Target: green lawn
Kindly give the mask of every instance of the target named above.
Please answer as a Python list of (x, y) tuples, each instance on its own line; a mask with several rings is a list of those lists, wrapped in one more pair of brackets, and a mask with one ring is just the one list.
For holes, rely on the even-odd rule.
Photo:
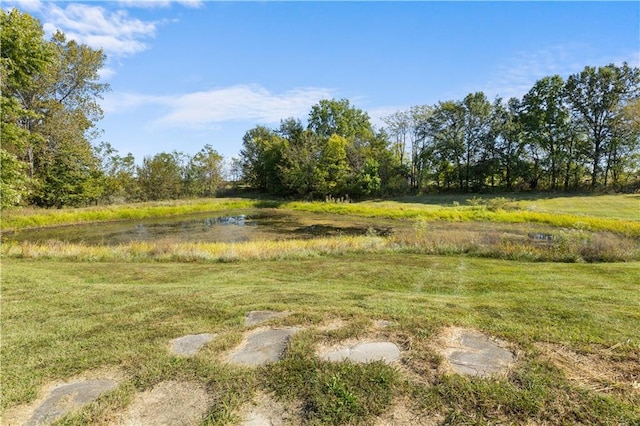
[[(639, 195), (557, 196), (507, 195), (493, 197), (431, 196), (356, 203), (313, 203), (233, 199), (198, 200), (61, 210), (13, 210), (2, 213), (2, 230), (249, 209), (279, 209), (340, 226), (364, 221), (394, 232), (378, 232), (372, 227), (366, 235), (283, 241), (265, 240), (242, 243), (136, 242), (109, 247), (55, 242), (4, 242), (0, 254), (2, 262), (1, 351), (2, 412), (35, 400), (44, 386), (91, 371), (109, 371), (122, 378), (119, 387), (78, 412), (60, 420), (60, 425), (107, 424), (132, 401), (133, 396), (163, 381), (182, 380), (202, 383), (215, 398), (204, 424), (237, 424), (240, 410), (259, 390), (301, 410), (300, 424), (369, 424), (399, 403), (414, 414), (446, 424), (640, 424), (640, 200)], [(443, 359), (433, 346), (438, 336), (450, 326), (471, 328), (507, 342), (518, 358), (515, 367), (506, 375), (489, 379), (463, 377), (443, 370)], [(254, 309), (292, 312), (274, 323), (303, 329), (292, 340), (282, 361), (253, 369), (230, 366), (223, 358), (243, 340), (245, 314)], [(397, 365), (322, 362), (315, 354), (316, 347), (355, 338), (392, 340), (404, 351)], [(167, 351), (170, 339), (196, 333), (213, 333), (218, 336), (193, 358), (178, 358)], [(391, 328), (373, 327), (375, 320), (392, 321)], [(538, 233), (551, 236), (548, 241), (532, 238)], [(323, 329), (327, 324), (342, 324), (335, 330)]]
[[(134, 394), (167, 379), (199, 380), (218, 396), (206, 422), (213, 424), (234, 424), (239, 406), (252, 398), (249, 389), (271, 391), (284, 401), (302, 398), (308, 409), (306, 421), (312, 424), (366, 423), (389, 408), (394, 397), (407, 400), (413, 410), (457, 424), (495, 423), (630, 424), (640, 422), (640, 394), (631, 384), (638, 379), (640, 304), (640, 263), (586, 264), (538, 263), (532, 264), (458, 256), (447, 257), (400, 253), (363, 253), (274, 261), (242, 261), (231, 263), (121, 263), (2, 259), (2, 404), (4, 409), (33, 400), (44, 383), (105, 367), (121, 369), (126, 379), (118, 389), (86, 408), (82, 414), (68, 417), (63, 424), (99, 424), (124, 407)], [(449, 324), (477, 329), (510, 342), (520, 355), (515, 369), (505, 379), (475, 379), (430, 373), (441, 361), (428, 344), (435, 335)], [(247, 311), (262, 309), (285, 310), (294, 313), (279, 323), (306, 329), (292, 340), (290, 354), (279, 363), (253, 370), (227, 366), (221, 356), (241, 340), (244, 315)], [(312, 353), (315, 345), (346, 338), (373, 335), (371, 321), (379, 319), (393, 320), (396, 325), (381, 333), (405, 349), (401, 367), (337, 365), (319, 362)], [(571, 374), (553, 363), (541, 345), (563, 348), (600, 361), (627, 377), (602, 390), (602, 382), (571, 381)], [(217, 333), (219, 337), (193, 359), (177, 359), (167, 352), (168, 341), (183, 334)], [(345, 328), (324, 333), (316, 327), (336, 319), (344, 320)], [(335, 396), (336, 389), (348, 389), (349, 405)], [(303, 370), (320, 381), (296, 380)], [(365, 397), (374, 392), (379, 398)]]

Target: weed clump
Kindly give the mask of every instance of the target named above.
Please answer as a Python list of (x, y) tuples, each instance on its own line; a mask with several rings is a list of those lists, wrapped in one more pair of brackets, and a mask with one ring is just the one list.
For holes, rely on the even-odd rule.
[(400, 378), (398, 372), (392, 367), (382, 362), (373, 362), (365, 364), (357, 364), (350, 362), (341, 362), (337, 363), (322, 361), (312, 355), (311, 346), (304, 343), (291, 346), (286, 357), (278, 363), (266, 366), (264, 374), (266, 387), (280, 398), (291, 401), (302, 402), (304, 419), (310, 424), (359, 424), (364, 423), (381, 414), (390, 406)]

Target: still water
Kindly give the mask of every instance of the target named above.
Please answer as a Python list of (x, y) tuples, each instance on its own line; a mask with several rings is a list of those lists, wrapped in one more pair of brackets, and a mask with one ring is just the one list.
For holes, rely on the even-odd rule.
[(253, 210), (203, 214), (139, 220), (97, 223), (27, 230), (12, 234), (3, 235), (3, 241), (20, 241), (42, 242), (54, 240), (92, 245), (116, 245), (124, 243), (165, 241), (178, 242), (239, 242), (257, 240), (302, 239), (342, 235), (363, 235), (370, 231), (385, 233), (391, 226), (379, 220), (347, 217), (339, 215), (286, 212), (270, 209)]

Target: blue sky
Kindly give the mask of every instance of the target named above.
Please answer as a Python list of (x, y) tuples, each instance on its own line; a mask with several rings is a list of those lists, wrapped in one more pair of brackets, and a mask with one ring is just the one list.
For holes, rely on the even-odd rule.
[(144, 156), (176, 150), (193, 155), (208, 143), (227, 158), (239, 155), (244, 133), (259, 124), (276, 128), (282, 118), (295, 117), (305, 121), (312, 105), (325, 98), (348, 98), (353, 105), (368, 112), (376, 126), (382, 126), (381, 117), (414, 106), (461, 98), (471, 92), (484, 91), (488, 98), (521, 96), (541, 77), (556, 74), (566, 77), (585, 67), (624, 62), (640, 67), (640, 2), (456, 2), (271, 2), (225, 2), (192, 0), (56, 2), (4, 0), (3, 8), (14, 6), (39, 18), (48, 34), (59, 28), (69, 37), (103, 50), (109, 58), (101, 76), (112, 87), (101, 102), (106, 115), (97, 125), (104, 131), (99, 141), (107, 141), (123, 155), (131, 151), (139, 164)]

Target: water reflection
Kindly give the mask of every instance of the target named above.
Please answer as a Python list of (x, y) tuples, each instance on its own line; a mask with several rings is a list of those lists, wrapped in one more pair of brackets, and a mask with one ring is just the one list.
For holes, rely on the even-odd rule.
[(225, 225), (245, 226), (246, 215), (242, 214), (237, 216), (225, 216), (213, 218), (205, 218), (204, 222), (206, 226)]
[(303, 213), (278, 211), (274, 209), (260, 209), (220, 215), (203, 214), (157, 219), (99, 223), (30, 230), (11, 235), (3, 235), (3, 240), (41, 242), (53, 240), (94, 245), (115, 245), (139, 241), (144, 242), (160, 241), (181, 242), (240, 242), (254, 240), (271, 240), (316, 238), (326, 236), (353, 235), (364, 235), (378, 225), (371, 220), (350, 218), (333, 215), (311, 215)]

